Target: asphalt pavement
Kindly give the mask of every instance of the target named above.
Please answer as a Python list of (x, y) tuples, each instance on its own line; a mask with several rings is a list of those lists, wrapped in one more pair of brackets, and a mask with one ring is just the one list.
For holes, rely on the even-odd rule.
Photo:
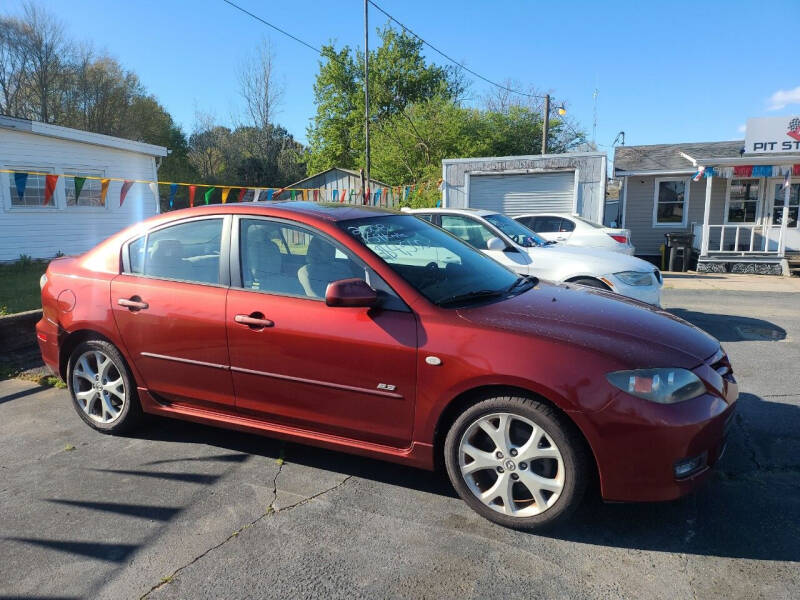
[(74, 414), (66, 392), (17, 380), (0, 381), (0, 597), (89, 598), (478, 598), (800, 598), (800, 294), (719, 290), (665, 289), (664, 305), (719, 337), (731, 357), (742, 394), (727, 453), (710, 481), (697, 493), (679, 501), (656, 504), (605, 504), (589, 497), (571, 522), (546, 535), (523, 534), (486, 522), (461, 502), (441, 475), (367, 459), (177, 421), (155, 420), (131, 437), (112, 437), (93, 432)]

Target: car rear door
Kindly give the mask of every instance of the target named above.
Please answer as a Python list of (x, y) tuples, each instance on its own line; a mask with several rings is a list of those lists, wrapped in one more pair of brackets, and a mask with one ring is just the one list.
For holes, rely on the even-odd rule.
[(218, 217), (190, 219), (155, 229), (123, 246), (123, 272), (111, 282), (111, 309), (122, 340), (142, 381), (137, 382), (165, 401), (233, 412), (235, 403), (229, 365), (225, 321), (225, 306), (229, 274), (227, 250), (231, 217)]
[[(375, 273), (328, 236), (312, 228), (289, 221), (245, 216), (235, 218), (232, 237), (232, 286), (228, 293), (226, 323), (237, 410), (243, 415), (304, 430), (402, 448), (410, 446), (416, 388), (417, 329), (415, 316)], [(327, 307), (323, 297), (328, 282), (351, 277), (364, 278), (384, 296), (382, 308)]]

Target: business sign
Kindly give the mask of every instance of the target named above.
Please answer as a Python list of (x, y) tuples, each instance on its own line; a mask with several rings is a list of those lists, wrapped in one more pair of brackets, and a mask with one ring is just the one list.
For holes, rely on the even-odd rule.
[(800, 151), (800, 115), (782, 117), (760, 118), (747, 119), (745, 139), (745, 153), (765, 153), (796, 152)]

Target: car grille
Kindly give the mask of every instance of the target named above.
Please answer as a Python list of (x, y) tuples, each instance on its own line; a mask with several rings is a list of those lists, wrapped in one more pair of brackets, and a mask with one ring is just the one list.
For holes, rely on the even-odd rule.
[(711, 357), (708, 361), (709, 366), (717, 372), (720, 376), (732, 382), (736, 380), (734, 380), (732, 367), (728, 357), (721, 348), (720, 348), (716, 354)]

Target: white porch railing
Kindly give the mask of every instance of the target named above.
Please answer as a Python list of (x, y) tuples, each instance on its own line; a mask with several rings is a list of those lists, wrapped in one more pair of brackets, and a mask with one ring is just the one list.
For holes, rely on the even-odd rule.
[[(694, 235), (693, 246), (703, 255), (710, 253), (718, 254), (739, 255), (744, 256), (748, 254), (771, 255), (781, 255), (783, 228), (775, 227), (769, 222), (764, 224), (708, 224), (705, 229), (703, 224), (693, 223), (692, 228)], [(708, 237), (704, 238), (704, 228), (708, 233)]]

